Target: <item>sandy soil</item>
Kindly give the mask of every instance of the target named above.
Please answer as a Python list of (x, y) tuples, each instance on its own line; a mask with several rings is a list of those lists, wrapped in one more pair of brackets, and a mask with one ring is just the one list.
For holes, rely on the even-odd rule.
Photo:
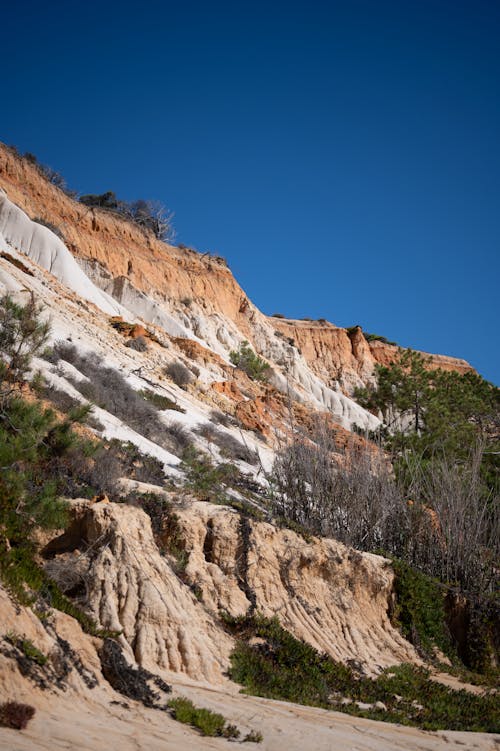
[[(500, 736), (477, 733), (448, 732), (426, 732), (411, 728), (355, 718), (335, 712), (235, 694), (230, 690), (205, 688), (186, 682), (175, 681), (174, 693), (186, 695), (198, 705), (219, 711), (242, 731), (242, 735), (252, 729), (260, 731), (264, 738), (261, 744), (246, 744), (244, 748), (249, 751), (253, 748), (272, 751), (394, 751), (449, 751), (453, 749), (487, 751), (500, 748)], [(130, 702), (128, 708), (111, 704), (109, 693), (99, 688), (93, 695), (93, 702), (78, 703), (67, 698), (45, 699), (45, 705), (39, 708), (34, 719), (25, 731), (0, 729), (0, 749), (7, 751), (58, 751), (62, 749), (85, 751), (183, 751), (187, 749), (229, 749), (228, 740), (201, 737), (193, 730), (176, 722), (160, 711), (148, 710)]]

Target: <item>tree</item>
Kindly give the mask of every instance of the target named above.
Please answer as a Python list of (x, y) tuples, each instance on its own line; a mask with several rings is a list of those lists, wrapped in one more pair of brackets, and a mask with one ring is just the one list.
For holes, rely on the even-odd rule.
[(397, 457), (411, 448), (422, 458), (430, 460), (437, 450), (457, 459), (467, 457), (478, 441), (484, 443), (484, 461), (490, 464), (499, 447), (500, 429), (500, 389), (472, 372), (462, 374), (429, 368), (429, 361), (417, 352), (400, 349), (396, 360), (389, 366), (376, 366), (377, 386), (356, 390), (355, 397), (362, 406), (381, 414), (388, 435), (387, 445)]
[(173, 241), (175, 237), (175, 233), (172, 225), (173, 213), (168, 211), (159, 201), (146, 201), (141, 199), (130, 205), (130, 211), (133, 221), (137, 224), (153, 232), (156, 238), (165, 242)]
[(88, 412), (88, 407), (80, 407), (70, 412), (65, 420), (59, 421), (52, 410), (45, 409), (35, 401), (28, 401), (22, 398), (32, 359), (46, 343), (49, 333), (49, 324), (40, 319), (41, 310), (33, 297), (24, 305), (18, 304), (8, 295), (0, 299), (0, 544), (0, 550), (29, 546), (33, 530), (38, 526), (48, 528), (62, 526), (65, 518), (65, 504), (59, 499), (57, 478), (51, 470), (52, 464), (67, 452), (77, 439), (72, 430), (72, 425), (83, 420)]
[(24, 306), (14, 301), (9, 295), (0, 298), (0, 410), (4, 409), (11, 396), (25, 379), (29, 370), (32, 357), (40, 352), (48, 340), (49, 330), (49, 323), (40, 319), (41, 309), (37, 304), (33, 295)]

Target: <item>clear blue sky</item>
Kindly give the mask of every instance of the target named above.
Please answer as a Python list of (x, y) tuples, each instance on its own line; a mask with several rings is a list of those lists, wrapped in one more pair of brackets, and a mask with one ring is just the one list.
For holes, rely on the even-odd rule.
[(488, 379), (500, 384), (499, 312), (500, 204), (500, 2), (493, 0), (353, 0), (322, 2), (69, 2), (5, 3), (2, 9), (2, 65), (0, 139), (31, 152), (64, 175), (72, 188), (84, 193), (114, 190), (122, 199), (157, 198), (174, 210), (178, 241), (225, 256), (241, 285), (263, 312), (326, 318), (344, 327), (355, 324), (407, 346), (466, 358)]

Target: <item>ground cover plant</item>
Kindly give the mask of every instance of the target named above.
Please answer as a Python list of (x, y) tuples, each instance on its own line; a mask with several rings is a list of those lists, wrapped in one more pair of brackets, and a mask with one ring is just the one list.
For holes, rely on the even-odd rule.
[[(180, 722), (190, 725), (198, 730), (202, 736), (219, 737), (223, 737), (232, 740), (236, 740), (240, 738), (241, 734), (240, 730), (234, 725), (227, 722), (223, 715), (204, 708), (200, 708), (195, 706), (192, 701), (184, 697), (177, 697), (168, 702), (168, 706), (174, 719)], [(258, 743), (262, 741), (263, 737), (261, 733), (255, 731), (251, 731), (244, 736), (241, 742), (253, 742)]]
[[(237, 637), (237, 645), (231, 657), (230, 677), (244, 686), (245, 691), (255, 695), (343, 711), (354, 715), (420, 727), (429, 730), (443, 729), (496, 732), (500, 729), (500, 702), (495, 692), (478, 696), (465, 691), (455, 691), (430, 679), (428, 670), (409, 665), (401, 665), (387, 669), (376, 679), (361, 676), (348, 666), (336, 662), (304, 642), (298, 640), (281, 627), (277, 619), (268, 619), (257, 615), (233, 618), (223, 614), (223, 619), (232, 634)], [(360, 707), (358, 703), (372, 705), (368, 708)]]

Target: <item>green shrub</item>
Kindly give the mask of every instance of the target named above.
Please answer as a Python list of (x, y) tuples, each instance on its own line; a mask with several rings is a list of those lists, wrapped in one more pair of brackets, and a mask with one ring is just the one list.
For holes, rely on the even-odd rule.
[(240, 345), (237, 351), (230, 351), (230, 359), (231, 363), (245, 372), (251, 379), (264, 382), (267, 381), (270, 375), (270, 366), (251, 349), (248, 341), (243, 341)]
[(435, 580), (413, 568), (401, 560), (393, 559), (392, 566), (395, 573), (394, 590), (396, 594), (397, 602), (392, 618), (394, 625), (399, 625), (404, 636), (427, 658), (432, 658), (436, 646), (450, 657), (455, 657), (451, 644), (450, 636), (446, 623), (444, 604), (446, 589)]
[(398, 346), (396, 342), (388, 340), (386, 337), (381, 335), (363, 332), (365, 338), (367, 342), (378, 341), (388, 345), (394, 346)]
[[(480, 696), (464, 691), (456, 691), (429, 679), (429, 671), (410, 665), (401, 665), (389, 668), (375, 679), (359, 676), (351, 668), (335, 661), (294, 637), (281, 626), (276, 618), (270, 620), (258, 615), (234, 618), (222, 613), (222, 618), (228, 628), (238, 639), (231, 658), (230, 677), (244, 686), (247, 692), (255, 695), (333, 709), (356, 715), (434, 730), (441, 729), (498, 732), (500, 725), (498, 697), (493, 693)], [(372, 705), (369, 709), (360, 709), (358, 702)], [(382, 702), (385, 707), (377, 708), (376, 702)]]
[(214, 465), (209, 457), (193, 447), (189, 447), (184, 451), (181, 466), (186, 476), (186, 486), (196, 495), (200, 498), (216, 502), (224, 494), (225, 488), (233, 482), (239, 473), (236, 467), (231, 464), (226, 463)]
[(45, 665), (48, 659), (34, 644), (31, 640), (21, 636), (11, 631), (5, 635), (6, 640), (11, 644), (16, 647), (30, 660), (41, 666)]
[(172, 716), (179, 722), (190, 725), (198, 729), (203, 736), (223, 736), (226, 720), (222, 715), (203, 708), (198, 708), (188, 699), (184, 697), (178, 697), (169, 701), (168, 706), (172, 712)]

